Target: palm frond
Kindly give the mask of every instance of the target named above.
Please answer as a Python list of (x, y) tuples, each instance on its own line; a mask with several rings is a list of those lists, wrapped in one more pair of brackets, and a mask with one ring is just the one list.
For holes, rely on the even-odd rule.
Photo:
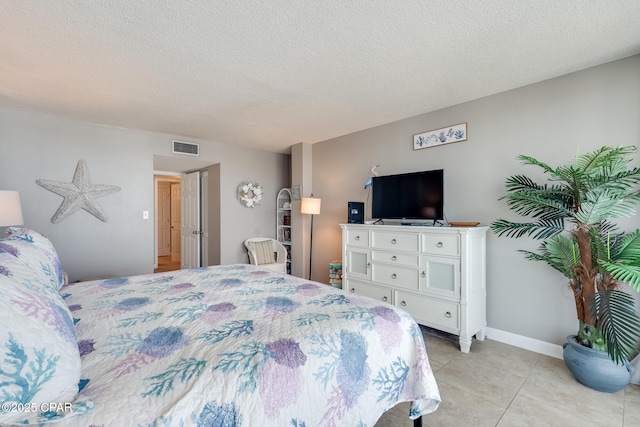
[(518, 238), (526, 235), (538, 239), (542, 239), (551, 237), (564, 231), (564, 220), (542, 220), (536, 223), (517, 223), (502, 219), (499, 219), (491, 223), (490, 228), (499, 236), (504, 236)]
[(563, 200), (559, 200), (550, 195), (539, 192), (520, 192), (508, 194), (504, 197), (510, 209), (523, 216), (528, 216), (536, 218), (560, 218), (573, 217), (574, 213), (570, 208), (566, 206)]
[(618, 225), (611, 222), (607, 220), (601, 221), (601, 223), (594, 225), (598, 230), (601, 236), (605, 236), (609, 233), (612, 237), (615, 236), (617, 241), (619, 236), (623, 234), (616, 231), (619, 229)]
[(576, 265), (580, 263), (580, 255), (579, 250), (573, 239), (565, 235), (557, 235), (545, 241), (542, 245), (548, 254), (548, 263), (565, 275), (565, 277), (571, 278), (575, 275), (574, 270)]
[(585, 224), (595, 224), (603, 221), (609, 218), (619, 218), (630, 217), (635, 215), (637, 207), (640, 197), (634, 195), (624, 194), (609, 188), (598, 188), (587, 192), (581, 205), (579, 211), (575, 213), (576, 219)]
[(636, 264), (630, 264), (619, 262), (615, 262), (615, 263), (602, 260), (599, 260), (599, 264), (617, 281), (628, 284), (630, 286), (638, 292), (640, 292), (640, 266)]
[(537, 166), (543, 169), (545, 173), (549, 173), (553, 174), (555, 172), (554, 171), (549, 165), (534, 158), (526, 155), (517, 155), (516, 159), (521, 161), (523, 165), (530, 165)]
[(606, 343), (609, 356), (614, 362), (620, 363), (628, 360), (631, 354), (637, 350), (636, 345), (640, 336), (640, 317), (635, 307), (635, 299), (631, 295), (619, 290), (607, 290), (595, 293), (590, 300), (591, 304), (590, 315), (596, 320), (597, 328), (601, 330)]
[(580, 262), (580, 255), (577, 247), (571, 238), (564, 235), (558, 234), (540, 245), (540, 252), (537, 253), (524, 250), (518, 251), (524, 253), (526, 258), (530, 260), (543, 261), (566, 277), (572, 279), (575, 275), (575, 265)]
[(551, 259), (548, 253), (538, 253), (530, 251), (524, 250), (519, 250), (517, 251), (525, 255), (525, 259), (533, 261), (541, 261), (547, 263), (551, 267), (556, 270), (564, 276), (570, 279), (572, 278), (571, 271), (564, 268), (564, 263), (560, 263), (556, 264), (553, 259)]
[(617, 237), (611, 247), (611, 259), (614, 261), (619, 261), (630, 264), (640, 265), (640, 230), (637, 229), (633, 232), (623, 236), (621, 235)]
[(588, 172), (606, 167), (619, 160), (625, 161), (628, 163), (629, 154), (632, 154), (636, 150), (636, 146), (618, 146), (616, 147), (604, 146), (594, 151), (577, 157), (575, 163), (577, 167), (586, 172)]
[[(594, 266), (600, 266), (600, 272), (605, 271), (602, 265), (597, 262), (601, 259), (609, 260), (610, 256), (611, 247), (612, 241), (609, 234), (603, 235), (599, 233), (597, 228), (591, 227), (588, 232), (591, 243), (592, 259), (595, 260)], [(615, 235), (614, 240), (615, 242)]]
[(574, 194), (579, 191), (580, 184), (584, 181), (586, 174), (581, 169), (576, 168), (572, 165), (562, 166), (557, 167), (554, 171), (554, 176), (550, 177), (549, 180), (558, 182), (559, 181), (566, 183), (566, 187)]
[(506, 184), (507, 190), (511, 192), (515, 191), (538, 190), (545, 190), (547, 186), (537, 184), (533, 180), (526, 176), (522, 175), (515, 175), (506, 179)]
[(640, 168), (636, 167), (628, 170), (628, 165), (631, 159), (616, 159), (608, 165), (604, 166), (596, 172), (594, 173), (593, 178), (595, 182), (600, 181), (609, 181), (609, 184), (622, 186), (627, 188), (631, 187), (640, 181)]

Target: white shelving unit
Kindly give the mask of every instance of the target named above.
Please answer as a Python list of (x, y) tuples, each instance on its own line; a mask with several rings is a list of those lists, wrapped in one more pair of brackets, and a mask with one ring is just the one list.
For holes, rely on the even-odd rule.
[(291, 274), (291, 263), (292, 241), (292, 225), (291, 227), (292, 215), (291, 205), (292, 199), (292, 194), (290, 188), (283, 188), (278, 193), (276, 203), (276, 239), (284, 245), (287, 249), (287, 255), (286, 268), (287, 274)]

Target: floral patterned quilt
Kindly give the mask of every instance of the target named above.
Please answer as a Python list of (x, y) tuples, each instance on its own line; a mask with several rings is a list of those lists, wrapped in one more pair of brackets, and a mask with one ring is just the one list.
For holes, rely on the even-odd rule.
[(286, 426), (301, 427), (324, 426), (372, 426), (383, 413), (400, 402), (413, 401), (408, 417), (414, 418), (435, 411), (441, 399), (429, 363), (420, 329), (408, 314), (387, 304), (321, 284), (247, 265), (230, 265), (72, 284), (62, 288), (61, 292), (73, 314), (82, 361), (81, 398), (92, 399), (95, 408), (89, 413), (62, 420), (54, 425), (93, 426)]

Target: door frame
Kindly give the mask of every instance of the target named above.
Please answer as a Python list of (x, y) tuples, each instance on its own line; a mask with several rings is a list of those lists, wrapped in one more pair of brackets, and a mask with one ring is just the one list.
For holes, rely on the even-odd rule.
[[(176, 262), (180, 262), (181, 252), (180, 246), (181, 236), (180, 228), (181, 220), (181, 199), (180, 195), (181, 185), (179, 182), (170, 184), (170, 229), (170, 251), (171, 261)], [(175, 227), (177, 227), (177, 232), (175, 231)], [(177, 191), (177, 197), (175, 192), (175, 191)]]
[(157, 217), (158, 195), (158, 181), (164, 181), (176, 183), (180, 182), (180, 172), (156, 171), (154, 170), (153, 174), (154, 182), (154, 207), (153, 211), (154, 231), (154, 237), (153, 241), (154, 251), (154, 259), (153, 261), (154, 269), (158, 268), (158, 246), (157, 223)]

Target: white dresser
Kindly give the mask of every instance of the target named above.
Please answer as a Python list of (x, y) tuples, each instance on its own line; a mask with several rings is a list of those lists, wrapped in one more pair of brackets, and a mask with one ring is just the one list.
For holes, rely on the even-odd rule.
[(488, 227), (448, 227), (342, 224), (343, 289), (390, 303), (409, 312), (419, 324), (458, 335), (462, 352), (469, 352), (473, 335), (479, 340), (484, 340), (486, 324), (486, 234)]

